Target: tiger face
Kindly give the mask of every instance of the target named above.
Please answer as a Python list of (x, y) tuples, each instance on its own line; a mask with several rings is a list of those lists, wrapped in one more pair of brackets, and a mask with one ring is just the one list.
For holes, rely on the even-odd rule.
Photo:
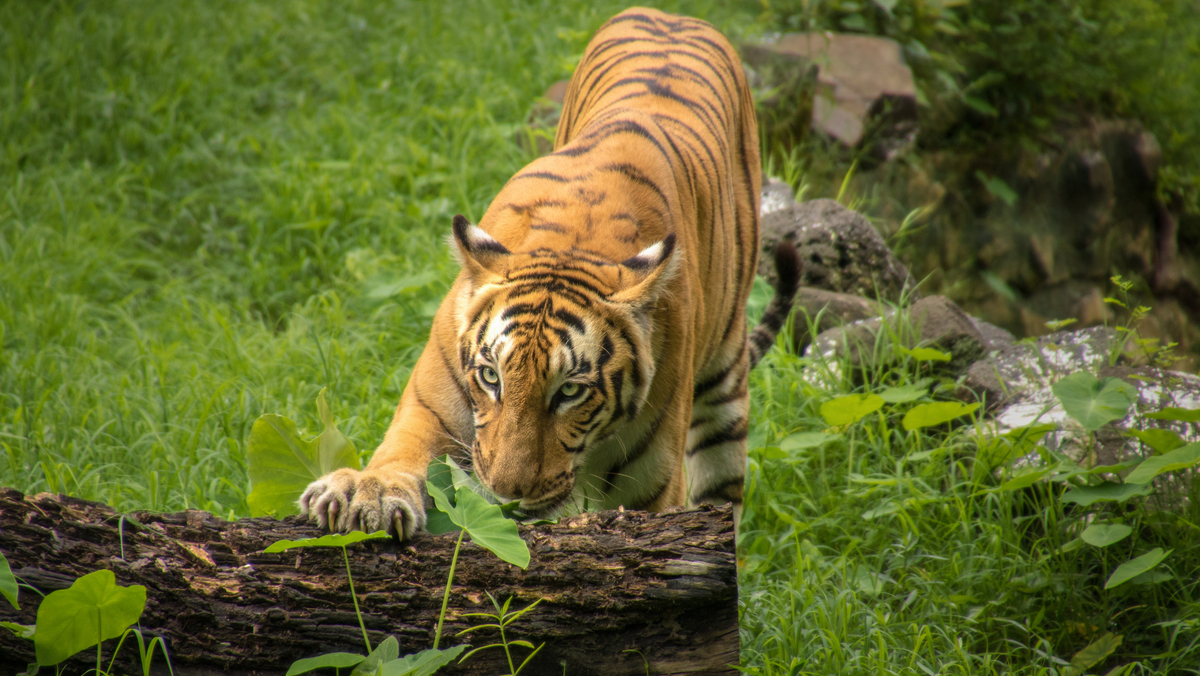
[(499, 497), (520, 500), (522, 511), (532, 515), (551, 513), (571, 499), (577, 473), (590, 451), (638, 415), (653, 379), (651, 298), (669, 276), (674, 245), (673, 236), (618, 265), (586, 260), (564, 252), (511, 253), (496, 240), (458, 216), (454, 230), (460, 256), (473, 282), (461, 307), (465, 308), (459, 323), (459, 363), (474, 415), (473, 463), (479, 478)]

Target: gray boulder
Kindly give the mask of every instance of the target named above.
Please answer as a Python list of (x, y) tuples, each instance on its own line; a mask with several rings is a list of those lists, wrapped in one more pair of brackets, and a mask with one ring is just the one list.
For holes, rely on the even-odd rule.
[(769, 262), (773, 259), (769, 254), (780, 240), (790, 240), (797, 248), (804, 266), (802, 285), (839, 293), (848, 293), (868, 298), (898, 302), (906, 291), (911, 292), (916, 284), (905, 267), (891, 252), (883, 239), (864, 217), (833, 200), (822, 199), (779, 207), (777, 203), (791, 201), (779, 199), (778, 187), (768, 184), (768, 190), (774, 190), (770, 210), (764, 213), (761, 220), (761, 247), (759, 273), (773, 281), (774, 273)]

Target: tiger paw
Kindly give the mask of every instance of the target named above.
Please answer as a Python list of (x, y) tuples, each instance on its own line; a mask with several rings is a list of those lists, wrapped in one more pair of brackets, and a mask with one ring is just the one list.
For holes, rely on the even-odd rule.
[(383, 530), (406, 541), (425, 527), (426, 519), (422, 488), (425, 478), (405, 472), (382, 473), (349, 469), (341, 469), (324, 476), (309, 485), (299, 499), (300, 515), (316, 522), (320, 527), (343, 533), (358, 530), (372, 532)]

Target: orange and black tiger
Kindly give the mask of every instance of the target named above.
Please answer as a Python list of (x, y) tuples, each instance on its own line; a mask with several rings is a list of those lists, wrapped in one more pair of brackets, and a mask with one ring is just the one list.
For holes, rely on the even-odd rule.
[(364, 470), (340, 469), (311, 484), (300, 499), (301, 512), (335, 531), (387, 529), (406, 539), (425, 525), (425, 469), (432, 458), (448, 452), (471, 462), (480, 480), (499, 497), (518, 499), (524, 513), (549, 515), (569, 505), (660, 510), (673, 506), (741, 501), (749, 420), (748, 371), (768, 348), (789, 312), (799, 276), (799, 260), (790, 244), (777, 249), (778, 291), (759, 327), (748, 333), (745, 309), (756, 266), (761, 178), (755, 110), (738, 56), (722, 35), (705, 22), (635, 7), (614, 17), (593, 37), (569, 86), (553, 152), (529, 164), (509, 180), (476, 227), (457, 215), (451, 231), (463, 269), (435, 316), (430, 339), (407, 385), (385, 438)]

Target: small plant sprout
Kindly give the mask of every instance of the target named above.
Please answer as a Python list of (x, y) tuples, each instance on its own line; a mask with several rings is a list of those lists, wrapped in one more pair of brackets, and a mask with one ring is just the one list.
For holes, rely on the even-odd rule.
[[(521, 671), (538, 652), (544, 647), (544, 643), (535, 648), (530, 642), (522, 640), (509, 641), (505, 629), (540, 604), (541, 598), (518, 611), (509, 612), (509, 607), (513, 597), (509, 597), (501, 607), (489, 591), (487, 596), (496, 610), (496, 614), (484, 613), (469, 613), (464, 617), (480, 617), (494, 620), (494, 622), (479, 625), (459, 632), (458, 636), (484, 629), (498, 629), (500, 636), (500, 642), (477, 648), (466, 654), (459, 662), (461, 664), (478, 652), (492, 648), (502, 648), (505, 653), (510, 670), (506, 676), (518, 676)], [(519, 666), (514, 667), (512, 647), (522, 647), (532, 651)]]

